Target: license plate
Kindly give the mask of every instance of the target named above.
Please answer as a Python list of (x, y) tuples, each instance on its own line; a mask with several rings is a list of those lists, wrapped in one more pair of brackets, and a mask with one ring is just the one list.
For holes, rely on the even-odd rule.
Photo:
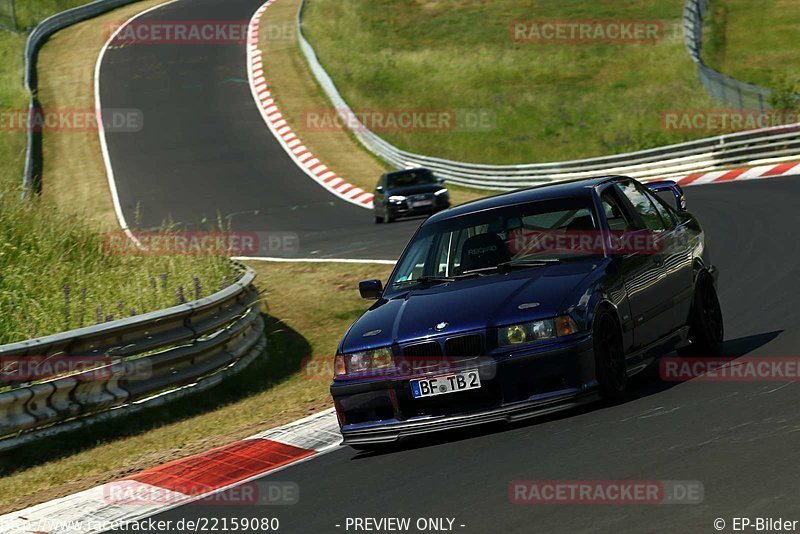
[(415, 208), (418, 207), (423, 207), (430, 206), (434, 205), (432, 200), (421, 200), (419, 201), (415, 201), (411, 202), (411, 207)]
[(478, 370), (470, 370), (454, 374), (410, 381), (413, 398), (419, 398), (428, 397), (480, 388), (481, 384)]

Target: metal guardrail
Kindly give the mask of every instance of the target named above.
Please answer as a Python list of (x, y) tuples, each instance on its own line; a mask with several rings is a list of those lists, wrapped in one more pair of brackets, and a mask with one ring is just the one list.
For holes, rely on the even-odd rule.
[[(770, 101), (773, 91), (769, 89), (737, 80), (721, 73), (705, 64), (702, 57), (704, 19), (709, 9), (709, 0), (686, 0), (683, 15), (684, 41), (690, 56), (697, 66), (699, 78), (708, 93), (719, 101), (731, 106), (743, 109), (756, 109), (764, 111), (770, 108)], [(798, 103), (800, 103), (800, 95), (797, 95)]]
[(635, 152), (572, 161), (513, 165), (492, 165), (455, 161), (418, 154), (400, 149), (369, 130), (362, 124), (339, 92), (330, 76), (321, 64), (313, 48), (304, 35), (302, 29), (302, 16), (307, 1), (303, 0), (297, 18), (297, 33), (300, 48), (313, 74), (338, 113), (345, 117), (353, 135), (370, 151), (396, 168), (427, 167), (451, 183), (480, 189), (509, 190), (551, 181), (611, 174), (623, 174), (641, 179), (682, 177), (692, 173), (709, 171), (730, 166), (777, 161), (800, 154), (800, 124), (735, 133)]
[[(26, 89), (31, 93), (29, 105), (29, 117), (33, 118), (40, 112), (41, 106), (37, 97), (38, 86), (36, 65), (39, 51), (44, 43), (54, 34), (62, 29), (139, 0), (97, 0), (88, 4), (55, 14), (38, 24), (28, 37), (25, 52), (25, 68), (24, 81)], [(23, 190), (24, 194), (41, 192), (42, 156), (42, 134), (29, 127), (28, 132), (25, 167), (23, 181)]]
[[(0, 346), (0, 383), (0, 451), (13, 449), (31, 441), (160, 404), (211, 387), (244, 368), (264, 350), (266, 343), (257, 290), (251, 285), (256, 273), (247, 267), (239, 266), (241, 278), (231, 286), (207, 298), (147, 314), (12, 344)], [(41, 46), (59, 30), (138, 0), (99, 0), (49, 17), (36, 27), (28, 37), (25, 53), (25, 85), (31, 94), (29, 109), (31, 116), (41, 110), (37, 97), (37, 58)], [(43, 370), (52, 362), (75, 360), (98, 362), (93, 368), (29, 382), (13, 369), (33, 360)], [(41, 133), (29, 129), (23, 189), (27, 192), (41, 192)]]
[[(0, 394), (0, 451), (16, 447), (32, 439), (72, 429), (85, 424), (164, 402), (174, 397), (216, 385), (222, 378), (243, 368), (263, 350), (266, 344), (258, 292), (252, 285), (255, 274), (250, 268), (242, 267), (242, 277), (231, 286), (207, 298), (143, 315), (0, 347), (0, 377), (5, 377)], [(79, 372), (45, 379), (32, 383), (21, 381), (31, 376), (19, 375), (14, 371), (32, 361), (44, 370), (71, 360), (98, 364)], [(7, 377), (21, 376), (13, 381)]]

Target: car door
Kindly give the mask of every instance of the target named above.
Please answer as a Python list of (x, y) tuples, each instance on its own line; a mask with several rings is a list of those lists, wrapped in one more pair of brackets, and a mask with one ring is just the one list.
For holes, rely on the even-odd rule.
[(627, 208), (634, 217), (634, 230), (647, 232), (652, 241), (649, 247), (625, 256), (639, 267), (635, 277), (625, 281), (633, 315), (635, 332), (634, 337), (642, 343), (636, 343), (640, 348), (666, 335), (675, 329), (674, 288), (667, 275), (666, 260), (671, 250), (671, 237), (669, 233), (669, 225), (657, 208), (655, 202), (642, 186), (632, 180), (621, 180), (614, 184)]
[(662, 240), (664, 276), (663, 283), (672, 297), (672, 305), (671, 324), (673, 331), (686, 324), (689, 314), (694, 291), (692, 261), (693, 233), (688, 227), (688, 221), (682, 221), (668, 204), (650, 190), (642, 188), (644, 192), (651, 200), (668, 227)]

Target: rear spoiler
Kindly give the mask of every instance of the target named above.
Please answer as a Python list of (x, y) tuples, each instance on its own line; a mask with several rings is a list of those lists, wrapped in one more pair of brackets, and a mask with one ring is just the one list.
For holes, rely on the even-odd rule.
[(674, 195), (678, 211), (686, 211), (686, 203), (684, 193), (681, 187), (673, 180), (663, 180), (659, 181), (649, 182), (644, 184), (647, 188), (656, 193), (668, 191)]

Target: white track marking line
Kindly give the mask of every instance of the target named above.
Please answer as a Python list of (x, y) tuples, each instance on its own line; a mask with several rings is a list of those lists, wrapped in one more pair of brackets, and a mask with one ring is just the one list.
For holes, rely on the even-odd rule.
[(94, 78), (95, 107), (98, 126), (100, 145), (106, 171), (107, 179), (118, 224), (122, 230), (139, 248), (143, 248), (142, 244), (130, 230), (122, 210), (108, 147), (105, 129), (102, 118), (102, 105), (100, 93), (100, 72), (105, 55), (110, 45), (123, 29), (137, 19), (149, 13), (180, 0), (167, 0), (167, 1), (147, 9), (130, 18), (115, 31), (104, 44), (100, 51), (95, 65)]

